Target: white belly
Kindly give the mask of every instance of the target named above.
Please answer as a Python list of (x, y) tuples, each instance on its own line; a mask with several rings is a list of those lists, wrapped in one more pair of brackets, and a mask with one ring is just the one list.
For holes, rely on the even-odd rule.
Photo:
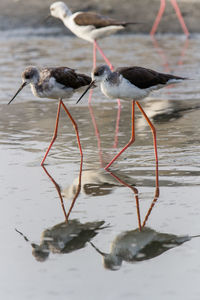
[(45, 85), (42, 89), (38, 88), (31, 84), (31, 88), (34, 95), (41, 98), (58, 99), (62, 98), (60, 99), (70, 98), (74, 92), (75, 91), (71, 88), (64, 88), (62, 87), (64, 86), (57, 83), (52, 85), (50, 84)]
[(64, 19), (63, 21), (66, 27), (67, 27), (77, 36), (90, 42), (94, 42), (93, 41), (115, 33), (116, 32), (125, 28), (122, 26), (115, 26), (115, 25), (97, 29), (92, 25), (82, 26), (76, 25), (76, 24), (73, 19), (80, 13), (78, 12), (74, 14), (73, 15), (73, 16), (67, 19)]
[(138, 100), (147, 97), (151, 90), (152, 89), (140, 89), (132, 84), (127, 80), (123, 78), (118, 85), (116, 84), (111, 84), (107, 81), (106, 80), (101, 83), (101, 90), (103, 93), (105, 95), (110, 98), (114, 99), (133, 100)]

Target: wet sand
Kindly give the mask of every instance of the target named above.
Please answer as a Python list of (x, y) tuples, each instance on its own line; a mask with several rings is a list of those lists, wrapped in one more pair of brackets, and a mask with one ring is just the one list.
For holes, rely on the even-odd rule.
[[(87, 0), (83, 1), (81, 0), (69, 1), (65, 1), (73, 11), (81, 10), (90, 11), (96, 11), (106, 15), (120, 19), (131, 21), (137, 21), (141, 23), (133, 26), (129, 26), (128, 31), (136, 33), (148, 33), (151, 28), (158, 11), (160, 3), (160, 0), (144, 0), (140, 1), (136, 0), (104, 0), (100, 1), (96, 0), (91, 1)], [(71, 34), (67, 29), (65, 29), (60, 21), (55, 19), (46, 23), (42, 22), (49, 12), (49, 5), (55, 1), (49, 0), (36, 0), (32, 1), (22, 0), (0, 0), (0, 30), (12, 29), (28, 27), (41, 27), (39, 26), (59, 27), (61, 31)], [(200, 28), (199, 24), (200, 16), (200, 0), (179, 0), (178, 3), (190, 33), (199, 32)], [(163, 33), (167, 32), (174, 33), (181, 33), (182, 31), (179, 21), (177, 20), (175, 12), (169, 0), (167, 1), (166, 8), (161, 22), (158, 29), (158, 32)]]

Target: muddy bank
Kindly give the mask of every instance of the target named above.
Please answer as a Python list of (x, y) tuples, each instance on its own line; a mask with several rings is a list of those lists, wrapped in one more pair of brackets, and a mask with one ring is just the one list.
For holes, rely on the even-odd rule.
[[(81, 10), (90, 11), (96, 11), (115, 18), (120, 19), (140, 22), (140, 24), (129, 26), (128, 30), (135, 33), (148, 33), (150, 30), (157, 14), (161, 0), (140, 0), (142, 1), (134, 0), (92, 0), (94, 1), (88, 0), (68, 0), (70, 1), (65, 1), (72, 10), (73, 11)], [(0, 0), (0, 30), (33, 27), (39, 27), (44, 26), (60, 28), (61, 32), (71, 33), (68, 30), (63, 28), (63, 26), (59, 20), (51, 20), (46, 23), (42, 22), (49, 12), (49, 6), (55, 1), (49, 0)], [(200, 31), (200, 1), (194, 0), (187, 1), (187, 0), (178, 1), (178, 3), (188, 28), (191, 33), (198, 32)], [(182, 31), (181, 27), (170, 1), (167, 1), (166, 5), (166, 9), (159, 27), (159, 32), (181, 33)]]

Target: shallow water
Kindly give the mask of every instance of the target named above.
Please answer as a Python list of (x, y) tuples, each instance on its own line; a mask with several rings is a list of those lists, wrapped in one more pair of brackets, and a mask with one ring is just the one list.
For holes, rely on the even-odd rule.
[[(147, 226), (153, 231), (154, 241), (150, 235), (135, 237), (135, 230), (138, 226), (135, 196), (133, 186), (137, 189), (139, 194), (141, 218), (143, 220), (154, 198), (155, 190), (155, 164), (151, 132), (141, 115), (136, 108), (136, 141), (114, 164), (112, 170), (114, 175), (121, 179), (121, 182), (101, 168), (130, 138), (130, 103), (123, 101), (119, 128), (118, 141), (115, 134), (117, 111), (117, 102), (106, 99), (98, 89), (94, 90), (92, 106), (89, 111), (86, 96), (79, 105), (75, 104), (79, 94), (74, 95), (71, 99), (65, 102), (78, 124), (84, 153), (84, 160), (81, 190), (70, 216), (71, 222), (66, 230), (61, 223), (65, 220), (58, 192), (50, 176), (59, 184), (67, 210), (74, 194), (77, 190), (80, 159), (74, 129), (62, 111), (58, 137), (47, 159), (46, 174), (40, 163), (53, 133), (57, 106), (56, 101), (38, 100), (32, 94), (29, 87), (25, 88), (9, 107), (7, 103), (21, 84), (20, 74), (27, 65), (50, 66), (68, 66), (90, 74), (92, 49), (91, 45), (74, 37), (64, 36), (42, 31), (35, 34), (25, 31), (13, 31), (1, 33), (0, 69), (2, 74), (0, 84), (0, 129), (1, 137), (0, 144), (1, 170), (0, 174), (1, 190), (1, 270), (0, 291), (2, 299), (131, 299), (199, 299), (200, 292), (199, 283), (200, 264), (199, 260), (200, 238), (178, 240), (180, 236), (192, 236), (200, 234), (199, 218), (200, 214), (200, 169), (199, 165), (200, 137), (199, 117), (200, 118), (199, 58), (200, 35), (194, 35), (187, 41), (183, 36), (165, 35), (153, 42), (149, 36), (141, 35), (118, 35), (102, 40), (100, 44), (115, 66), (132, 65), (141, 65), (163, 72), (170, 72), (193, 79), (158, 91), (142, 102), (145, 111), (151, 119), (157, 129), (160, 185), (160, 195), (147, 221)], [(92, 247), (90, 240), (100, 251), (113, 254), (108, 259), (117, 259), (117, 262), (109, 261), (106, 269), (103, 265), (101, 254)], [(157, 242), (158, 232), (173, 235), (179, 242), (164, 240)], [(38, 250), (37, 255), (33, 256), (32, 249), (41, 243), (43, 248)], [(137, 245), (136, 255), (131, 258), (130, 246)], [(139, 251), (145, 243), (149, 245), (144, 253)], [(97, 221), (102, 221), (101, 229), (95, 228)], [(68, 246), (69, 236), (77, 238)], [(15, 228), (24, 234), (29, 241), (15, 231)], [(95, 135), (94, 120), (98, 130)], [(47, 238), (45, 229), (49, 229)], [(126, 236), (126, 242), (121, 238)], [(102, 63), (101, 57), (97, 62)]]

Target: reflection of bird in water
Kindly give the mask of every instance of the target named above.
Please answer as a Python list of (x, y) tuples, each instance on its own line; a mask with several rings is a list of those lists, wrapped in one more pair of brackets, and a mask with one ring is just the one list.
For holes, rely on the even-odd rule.
[[(85, 193), (86, 195), (99, 196), (110, 194), (114, 186), (123, 186), (123, 184), (121, 183), (112, 176), (111, 177), (110, 173), (103, 169), (90, 169), (92, 170), (87, 170), (82, 172), (81, 181), (81, 191)], [(70, 199), (73, 198), (76, 193), (78, 186), (79, 180), (78, 176), (69, 187), (68, 185), (64, 190), (63, 188), (62, 194), (66, 199)], [(133, 185), (133, 180), (131, 177), (119, 175), (128, 184)], [(115, 173), (118, 174), (118, 172)]]
[[(78, 197), (82, 189), (86, 195), (99, 196), (107, 195), (112, 192), (114, 186), (123, 186), (129, 188), (133, 194), (136, 202), (137, 215), (138, 219), (138, 226), (141, 231), (141, 222), (139, 204), (138, 190), (133, 185), (132, 181), (133, 181), (131, 177), (125, 176), (120, 174), (118, 178), (118, 174), (110, 172), (112, 171), (107, 171), (103, 169), (95, 169), (89, 170), (82, 172), (81, 168), (78, 178), (75, 179), (71, 185), (66, 188), (61, 192), (60, 187), (49, 173), (43, 165), (43, 168), (45, 172), (53, 183), (58, 193), (59, 197), (61, 201), (61, 205), (65, 216), (66, 222), (68, 222), (69, 216)], [(151, 212), (151, 211), (155, 204), (159, 195), (159, 191), (157, 191), (155, 195), (152, 203), (150, 208), (147, 213), (142, 226), (145, 226), (147, 220)], [(68, 213), (66, 213), (63, 197), (64, 197), (68, 200), (72, 200), (72, 202)]]
[(121, 266), (123, 261), (130, 262), (136, 262), (145, 260), (153, 258), (172, 248), (178, 246), (194, 237), (200, 237), (200, 236), (178, 236), (171, 234), (161, 233), (145, 226), (140, 232), (139, 229), (123, 232), (117, 236), (114, 240), (111, 245), (110, 253), (108, 254), (101, 251), (92, 243), (90, 242), (93, 247), (102, 255), (103, 259), (103, 263), (105, 268), (113, 270), (118, 270)]
[[(93, 237), (97, 235), (98, 230), (103, 229), (102, 225), (104, 224), (104, 221), (89, 222), (82, 224), (78, 220), (74, 219), (67, 222), (68, 223), (64, 222), (56, 225), (43, 231), (41, 238), (40, 244), (31, 243), (32, 249), (33, 247), (32, 253), (36, 260), (40, 261), (44, 261), (49, 257), (50, 252), (55, 253), (61, 253), (59, 254), (69, 253), (79, 249), (83, 248), (87, 242), (91, 240)], [(21, 234), (25, 239), (27, 241), (29, 241), (22, 233), (17, 230), (17, 232)]]
[[(194, 110), (200, 109), (200, 105), (192, 102), (180, 101), (165, 100), (161, 101), (156, 100), (152, 100), (147, 103), (145, 103), (145, 111), (148, 115), (149, 118), (155, 123), (159, 123), (159, 124), (163, 123), (167, 123), (172, 120), (178, 119), (183, 117), (185, 114)], [(146, 122), (144, 122), (143, 118), (141, 118), (137, 120), (137, 126), (140, 127), (144, 127), (146, 126)]]

